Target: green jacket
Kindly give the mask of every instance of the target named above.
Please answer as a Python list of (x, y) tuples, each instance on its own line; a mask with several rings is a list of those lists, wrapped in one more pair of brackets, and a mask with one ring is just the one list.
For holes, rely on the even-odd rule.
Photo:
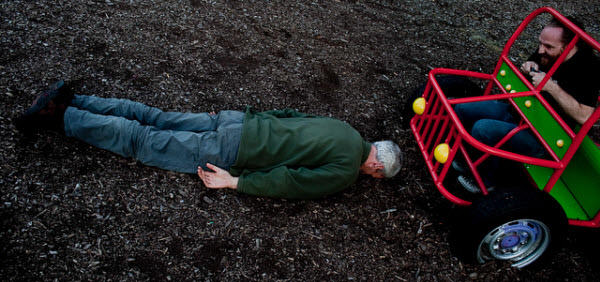
[(234, 176), (239, 176), (237, 191), (253, 195), (295, 199), (307, 199), (320, 197), (341, 191), (353, 183), (358, 176), (360, 165), (366, 161), (371, 149), (371, 144), (363, 140), (358, 132), (346, 123), (332, 118), (310, 116), (293, 110), (271, 111), (256, 113), (247, 108), (245, 116), (237, 159), (229, 172)]

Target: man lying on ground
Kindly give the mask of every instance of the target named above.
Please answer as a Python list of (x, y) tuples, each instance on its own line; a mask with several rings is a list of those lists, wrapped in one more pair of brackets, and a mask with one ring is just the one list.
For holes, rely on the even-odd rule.
[(391, 141), (382, 141), (371, 144), (363, 140), (359, 133), (346, 123), (332, 118), (313, 116), (290, 110), (255, 112), (249, 108), (244, 112), (236, 111), (222, 111), (218, 113), (190, 113), (168, 112), (129, 100), (80, 95), (76, 95), (61, 80), (39, 96), (32, 105), (16, 122), (18, 128), (25, 131), (36, 128), (52, 129), (90, 144), (126, 157), (132, 157), (146, 165), (184, 173), (197, 173), (207, 188), (229, 188), (252, 195), (283, 198), (302, 199), (317, 198), (338, 192), (348, 187), (357, 179), (359, 172), (378, 178), (392, 177), (400, 170), (402, 158), (399, 146)]

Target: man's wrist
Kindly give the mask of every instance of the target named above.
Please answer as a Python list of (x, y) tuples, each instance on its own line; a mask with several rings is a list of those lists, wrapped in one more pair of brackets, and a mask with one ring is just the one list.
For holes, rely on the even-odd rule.
[(559, 90), (560, 88), (560, 87), (557, 82), (557, 81), (551, 78), (550, 78), (548, 82), (546, 83), (550, 86), (548, 90), (550, 92), (554, 92)]
[(230, 183), (229, 188), (233, 189), (237, 189), (237, 186), (239, 181), (239, 177), (231, 177), (231, 179)]

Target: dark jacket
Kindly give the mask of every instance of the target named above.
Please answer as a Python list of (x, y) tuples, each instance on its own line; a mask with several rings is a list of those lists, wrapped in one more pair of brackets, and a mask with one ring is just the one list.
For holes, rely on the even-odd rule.
[(371, 144), (363, 140), (358, 132), (346, 123), (332, 118), (310, 116), (293, 110), (271, 111), (256, 113), (247, 108), (237, 160), (229, 171), (234, 176), (239, 176), (238, 191), (248, 194), (280, 198), (307, 199), (320, 197), (341, 191), (353, 183), (357, 178), (361, 164), (365, 162), (370, 152)]

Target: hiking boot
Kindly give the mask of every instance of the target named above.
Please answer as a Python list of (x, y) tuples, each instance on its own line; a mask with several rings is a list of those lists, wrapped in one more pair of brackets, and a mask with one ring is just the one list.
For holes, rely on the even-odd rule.
[[(481, 190), (476, 181), (473, 177), (465, 176), (460, 174), (457, 178), (458, 183), (466, 190), (472, 194), (476, 194), (481, 193)], [(494, 187), (487, 187), (487, 191), (490, 192), (494, 190)]]
[(15, 124), (17, 128), (22, 131), (29, 131), (36, 128), (46, 128), (60, 131), (64, 131), (63, 124), (63, 119), (64, 113), (74, 96), (74, 94), (66, 84), (62, 80), (53, 84), (46, 90), (39, 95), (33, 102), (30, 108), (27, 109), (23, 115), (16, 119)]

